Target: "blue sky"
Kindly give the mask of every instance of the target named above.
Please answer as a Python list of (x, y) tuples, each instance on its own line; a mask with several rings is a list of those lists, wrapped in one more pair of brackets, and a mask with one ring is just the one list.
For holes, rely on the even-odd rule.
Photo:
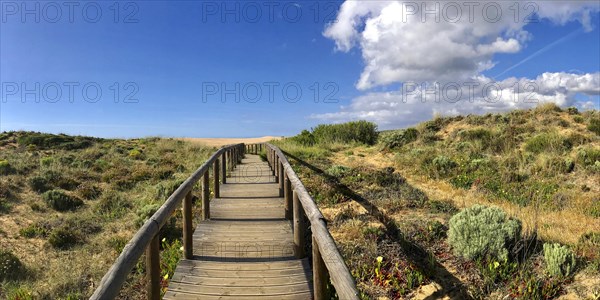
[[(55, 7), (45, 7), (49, 2), (28, 1), (25, 5), (41, 17), (38, 24), (33, 13), (21, 18), (22, 2), (3, 2), (0, 23), (0, 80), (2, 84), (0, 131), (25, 130), (113, 137), (170, 136), (203, 137), (245, 137), (271, 135), (290, 135), (320, 123), (350, 120), (372, 115), (382, 128), (401, 126), (430, 118), (429, 113), (414, 112), (415, 118), (402, 122), (377, 116), (377, 112), (362, 112), (357, 108), (366, 95), (373, 97), (398, 88), (406, 79), (405, 75), (377, 82), (366, 88), (357, 83), (371, 61), (363, 54), (370, 49), (359, 40), (351, 49), (341, 49), (335, 45), (342, 37), (324, 33), (329, 28), (328, 23), (342, 7), (344, 1), (320, 2), (281, 2), (270, 12), (264, 1), (252, 2), (261, 8), (259, 17), (254, 12), (256, 7), (230, 1), (150, 1), (122, 2), (104, 1), (94, 2), (83, 12), (86, 1), (74, 8), (73, 20), (69, 20), (67, 7), (63, 5), (60, 17), (54, 13)], [(520, 27), (530, 37), (518, 41), (522, 45), (518, 51), (498, 51), (490, 55), (494, 66), (475, 73), (502, 81), (511, 77), (534, 79), (546, 72), (560, 72), (578, 75), (599, 73), (600, 67), (599, 15), (597, 10), (590, 13), (591, 19), (586, 25), (576, 18), (563, 22), (547, 19)], [(591, 93), (569, 93), (570, 101), (598, 103), (597, 81), (592, 81)], [(239, 95), (223, 95), (223, 88), (234, 89), (239, 83)], [(570, 37), (532, 57), (531, 55), (566, 36)], [(98, 7), (103, 11), (95, 23), (91, 22)], [(53, 104), (48, 99), (56, 96), (57, 85), (62, 93)], [(235, 14), (221, 15), (223, 8), (234, 10)], [(374, 9), (367, 18), (375, 18), (379, 12)], [(72, 103), (67, 95), (72, 87), (74, 94)], [(253, 102), (258, 86), (262, 95)], [(103, 95), (94, 101), (98, 87)], [(88, 99), (81, 95), (86, 84)], [(366, 26), (358, 24), (356, 29), (359, 33)], [(507, 69), (524, 60), (522, 64), (503, 73)], [(271, 102), (268, 96), (269, 91), (275, 92)], [(478, 43), (488, 43), (483, 35)], [(394, 66), (399, 70), (407, 72), (403, 66)], [(45, 19), (57, 19), (55, 24)], [(303, 94), (296, 99), (297, 90)]]

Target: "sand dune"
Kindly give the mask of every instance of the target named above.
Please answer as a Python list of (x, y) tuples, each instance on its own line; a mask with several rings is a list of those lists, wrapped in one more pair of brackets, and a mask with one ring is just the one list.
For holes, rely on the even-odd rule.
[(219, 147), (225, 145), (239, 143), (258, 143), (267, 142), (273, 140), (281, 139), (283, 137), (269, 136), (263, 136), (265, 137), (249, 138), (182, 138), (182, 140), (198, 143), (208, 146), (215, 147)]

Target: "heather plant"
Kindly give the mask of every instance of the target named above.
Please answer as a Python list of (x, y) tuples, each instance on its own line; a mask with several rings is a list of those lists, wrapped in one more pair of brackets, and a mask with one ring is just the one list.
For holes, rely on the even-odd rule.
[(401, 147), (416, 140), (418, 137), (418, 131), (413, 128), (406, 128), (408, 129), (393, 132), (385, 134), (380, 137), (380, 142), (383, 149), (392, 149)]
[(63, 226), (53, 230), (50, 234), (48, 238), (48, 243), (54, 248), (63, 250), (68, 249), (82, 242), (83, 240), (79, 232), (67, 226)]
[(594, 119), (594, 118), (590, 120), (590, 123), (587, 128), (591, 131), (600, 136), (600, 119)]
[(436, 175), (441, 176), (445, 176), (449, 174), (457, 165), (453, 160), (445, 156), (441, 155), (433, 159), (432, 164), (434, 168)]
[(521, 221), (508, 217), (506, 213), (499, 208), (480, 205), (475, 205), (471, 207), (463, 210), (451, 218), (449, 222), (448, 240), (457, 255), (470, 259), (484, 258), (489, 258), (498, 261), (507, 261), (509, 258), (509, 247), (520, 237), (521, 229)]
[(73, 210), (82, 205), (83, 201), (82, 200), (68, 195), (60, 190), (52, 190), (45, 192), (42, 196), (43, 198), (49, 206), (58, 211), (62, 211)]
[(9, 251), (4, 250), (0, 250), (0, 282), (6, 280), (13, 280), (18, 278), (24, 274), (25, 269), (23, 265), (20, 261), (19, 258)]
[(575, 256), (571, 249), (566, 246), (554, 243), (552, 244), (547, 243), (543, 245), (544, 258), (546, 265), (546, 270), (549, 274), (553, 276), (564, 277), (571, 275), (575, 267), (576, 263)]

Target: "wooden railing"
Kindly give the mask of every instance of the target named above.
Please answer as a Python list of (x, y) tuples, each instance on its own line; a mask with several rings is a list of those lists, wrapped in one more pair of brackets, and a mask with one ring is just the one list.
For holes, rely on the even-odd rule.
[(160, 299), (160, 254), (159, 249), (160, 243), (158, 235), (159, 231), (183, 201), (183, 237), (184, 257), (190, 259), (193, 255), (192, 229), (192, 188), (202, 177), (202, 219), (210, 219), (210, 208), (209, 204), (210, 196), (209, 178), (211, 165), (213, 170), (214, 182), (213, 190), (215, 197), (219, 197), (219, 178), (222, 183), (226, 183), (227, 170), (231, 170), (241, 161), (246, 147), (242, 144), (223, 146), (217, 151), (183, 183), (179, 187), (152, 216), (143, 225), (126, 245), (116, 261), (102, 279), (98, 287), (90, 299), (114, 299), (118, 294), (121, 287), (137, 262), (145, 250), (146, 256), (147, 299)]
[[(312, 265), (314, 289), (314, 298), (318, 300), (331, 298), (327, 286), (330, 280), (339, 298), (345, 300), (359, 299), (358, 292), (355, 282), (336, 246), (334, 241), (327, 228), (325, 220), (313, 199), (309, 194), (289, 163), (286, 157), (279, 148), (271, 144), (266, 144), (266, 156), (276, 180), (279, 184), (280, 196), (285, 198), (285, 217), (292, 221), (294, 238), (294, 252), (297, 258), (306, 258), (305, 247), (307, 226), (304, 222), (304, 215), (309, 220), (312, 237)], [(262, 144), (247, 145), (249, 151), (254, 152), (262, 148)]]

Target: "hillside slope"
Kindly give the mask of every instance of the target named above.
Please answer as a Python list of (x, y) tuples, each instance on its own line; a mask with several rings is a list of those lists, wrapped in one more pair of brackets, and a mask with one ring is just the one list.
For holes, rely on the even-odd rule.
[[(339, 140), (327, 142), (308, 131), (276, 143), (290, 155), (292, 163), (329, 221), (330, 228), (365, 297), (375, 299), (475, 298), (480, 299), (547, 299), (563, 297), (567, 299), (596, 299), (600, 294), (600, 186), (600, 113), (596, 111), (579, 112), (574, 109), (563, 110), (553, 105), (546, 105), (530, 110), (519, 110), (504, 114), (475, 116), (439, 117), (412, 128), (381, 132), (377, 144), (367, 145), (356, 142), (361, 138), (352, 138), (349, 143)], [(486, 259), (471, 260), (458, 256), (447, 240), (449, 221), (457, 212), (475, 204), (500, 207), (510, 215), (523, 223), (522, 236), (511, 251), (513, 259), (504, 263)], [(566, 278), (550, 276), (546, 273), (542, 245), (551, 241), (568, 245), (578, 256), (577, 273)]]

